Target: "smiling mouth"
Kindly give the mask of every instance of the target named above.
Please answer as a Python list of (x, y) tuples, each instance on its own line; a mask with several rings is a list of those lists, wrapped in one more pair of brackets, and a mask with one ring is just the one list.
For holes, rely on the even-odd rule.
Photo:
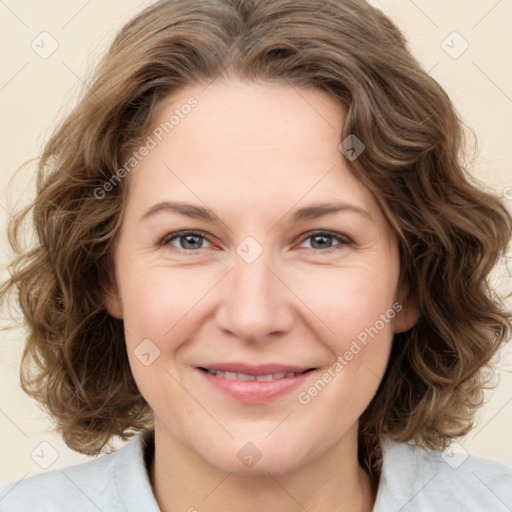
[(314, 367), (300, 372), (288, 372), (272, 373), (260, 375), (256, 375), (245, 373), (228, 371), (218, 370), (214, 370), (207, 368), (199, 367), (199, 369), (214, 376), (224, 378), (228, 380), (251, 381), (264, 381), (281, 380), (287, 378), (292, 378), (314, 370)]

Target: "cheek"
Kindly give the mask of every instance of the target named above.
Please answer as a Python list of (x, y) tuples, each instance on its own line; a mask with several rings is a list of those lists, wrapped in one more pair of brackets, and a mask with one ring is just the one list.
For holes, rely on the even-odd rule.
[(127, 275), (136, 277), (126, 279), (123, 291), (123, 315), (127, 333), (135, 333), (153, 339), (158, 343), (164, 340), (168, 343), (171, 332), (176, 332), (180, 327), (180, 322), (193, 311), (194, 307), (201, 301), (212, 287), (214, 280), (210, 283), (208, 279), (198, 279), (192, 268), (175, 272), (171, 269), (152, 267), (149, 263), (146, 268), (139, 271), (133, 268), (128, 271)]
[(364, 342), (365, 334), (369, 337), (368, 330), (375, 338), (377, 329), (379, 337), (390, 337), (392, 333), (392, 328), (394, 313), (392, 307), (395, 296), (396, 279), (398, 274), (398, 268), (388, 267), (386, 271), (381, 271), (381, 266), (367, 265), (312, 273), (297, 286), (299, 296), (307, 298), (303, 301), (308, 308), (312, 310), (321, 321), (322, 329), (327, 334), (323, 339), (330, 340), (332, 350), (338, 354), (348, 349), (352, 341), (358, 339)]
[(331, 364), (320, 373), (317, 380), (310, 387), (302, 389), (298, 399), (301, 404), (312, 404), (311, 415), (325, 415), (325, 407), (327, 403), (336, 404), (329, 413), (332, 425), (338, 427), (355, 421), (362, 413), (376, 392), (386, 369), (393, 338), (393, 319), (397, 312), (395, 299), (396, 274), (399, 268), (389, 267), (385, 279), (377, 267), (343, 268), (329, 279), (329, 286), (325, 286), (322, 293), (318, 286), (309, 296), (309, 307), (317, 313), (323, 324), (321, 328), (326, 334), (319, 338), (332, 355)]
[[(173, 389), (177, 375), (174, 368), (169, 365), (169, 356), (173, 357), (181, 344), (189, 338), (190, 332), (184, 332), (187, 316), (193, 306), (195, 293), (190, 292), (191, 278), (187, 279), (188, 288), (175, 273), (170, 280), (172, 272), (148, 267), (138, 272), (134, 269), (126, 275), (138, 276), (132, 279), (127, 279), (123, 293), (123, 309), (126, 347), (133, 376), (141, 393), (153, 409), (160, 403), (166, 403), (165, 393), (169, 393), (169, 386)], [(188, 290), (187, 294), (182, 292)]]

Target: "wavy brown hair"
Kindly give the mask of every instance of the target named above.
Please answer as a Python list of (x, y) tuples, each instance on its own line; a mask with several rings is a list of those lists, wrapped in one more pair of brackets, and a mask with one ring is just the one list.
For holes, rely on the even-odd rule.
[[(416, 442), (438, 450), (468, 432), (488, 381), (487, 372), (498, 349), (509, 337), (512, 317), (489, 283), (490, 272), (509, 246), (512, 219), (499, 198), (468, 175), (464, 125), (445, 91), (412, 56), (402, 33), (381, 11), (360, 0), (162, 0), (144, 10), (122, 28), (97, 67), (78, 104), (57, 127), (38, 159), (37, 194), (33, 203), (17, 213), (9, 225), (9, 242), (17, 254), (1, 292), (3, 297), (14, 288), (28, 329), (21, 370), (22, 388), (46, 407), (70, 449), (89, 454), (99, 453), (114, 435), (125, 439), (152, 424), (152, 412), (141, 395), (132, 376), (126, 352), (122, 321), (110, 316), (104, 306), (104, 295), (113, 275), (112, 248), (122, 220), (128, 180), (121, 180), (106, 193), (98, 193), (123, 165), (126, 157), (146, 136), (163, 101), (187, 85), (207, 84), (219, 77), (234, 77), (250, 81), (282, 82), (294, 87), (313, 87), (326, 92), (348, 109), (341, 140), (354, 133), (367, 147), (350, 165), (355, 176), (373, 193), (398, 238), (401, 264), (400, 282), (410, 290), (410, 300), (421, 314), (414, 328), (395, 336), (388, 367), (379, 389), (360, 420), (359, 461), (375, 477), (381, 465), (380, 443), (384, 438)], [(30, 213), (38, 242), (27, 250), (21, 246), (20, 225)]]

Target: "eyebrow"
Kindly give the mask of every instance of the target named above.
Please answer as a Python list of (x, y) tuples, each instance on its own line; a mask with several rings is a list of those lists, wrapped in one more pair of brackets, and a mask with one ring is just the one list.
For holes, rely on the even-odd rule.
[[(295, 222), (300, 221), (318, 218), (332, 213), (341, 212), (349, 212), (357, 214), (375, 223), (375, 221), (369, 212), (355, 205), (342, 202), (333, 202), (329, 203), (315, 203), (294, 211), (291, 220)], [(156, 204), (149, 208), (143, 215), (140, 220), (144, 220), (160, 212), (166, 211), (178, 213), (185, 216), (214, 223), (220, 223), (221, 219), (210, 209), (184, 202), (175, 202), (165, 201)]]

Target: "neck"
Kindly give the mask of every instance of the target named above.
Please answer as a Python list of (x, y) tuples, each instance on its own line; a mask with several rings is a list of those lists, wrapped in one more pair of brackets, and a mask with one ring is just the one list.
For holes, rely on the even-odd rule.
[(286, 512), (334, 510), (338, 512), (372, 512), (377, 490), (369, 476), (360, 466), (357, 459), (357, 424), (356, 432), (350, 432), (335, 446), (319, 457), (289, 471), (279, 472), (266, 471), (252, 476), (238, 475), (232, 472), (227, 473), (214, 467), (183, 445), (166, 430), (155, 428), (155, 455), (150, 468), (150, 479), (156, 499), (162, 512), (207, 510), (211, 512), (234, 512), (242, 509), (248, 512), (277, 509)]

